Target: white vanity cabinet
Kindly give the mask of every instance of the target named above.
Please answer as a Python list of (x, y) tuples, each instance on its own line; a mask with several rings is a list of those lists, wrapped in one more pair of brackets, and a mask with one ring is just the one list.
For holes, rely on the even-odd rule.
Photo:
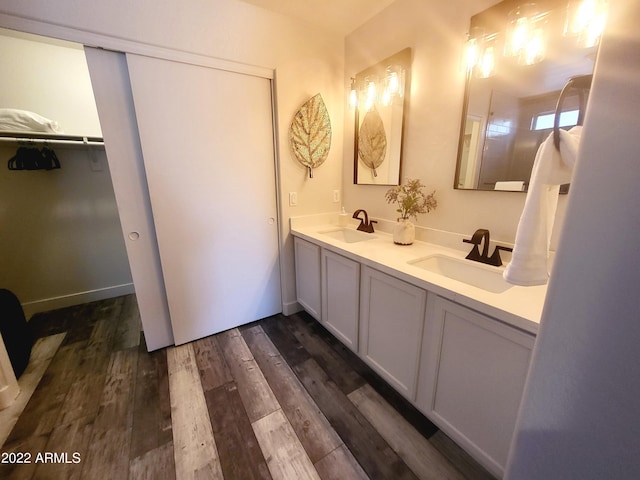
[(399, 392), (409, 400), (414, 401), (415, 397), (422, 340), (426, 299), (426, 291), (382, 272), (362, 266), (361, 291), (360, 339), (359, 352), (361, 357), (379, 374)]
[(321, 278), (320, 247), (312, 243), (294, 236), (294, 250), (296, 277), (296, 283), (297, 301), (306, 311), (316, 319), (321, 321)]
[(416, 403), (419, 408), (446, 433), (494, 473), (501, 476), (504, 469), (526, 378), (535, 337), (522, 331), (430, 293), (428, 303), (424, 335), (423, 353), (420, 369), (420, 381)]
[(388, 383), (414, 405), (468, 453), (498, 478), (503, 476), (516, 419), (528, 371), (535, 335), (461, 304), (465, 300), (449, 289), (438, 295), (428, 287), (386, 267), (377, 268), (367, 260), (335, 248), (330, 248), (295, 237), (296, 282), (299, 303), (341, 341), (350, 348)]
[(343, 343), (354, 351), (358, 351), (359, 288), (360, 282), (360, 264), (357, 262), (322, 248), (321, 254), (322, 302), (322, 308), (321, 323), (329, 330)]

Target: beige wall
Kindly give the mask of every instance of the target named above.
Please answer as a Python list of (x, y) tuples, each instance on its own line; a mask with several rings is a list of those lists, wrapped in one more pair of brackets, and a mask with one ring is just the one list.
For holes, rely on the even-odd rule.
[(0, 238), (0, 285), (13, 291), (23, 304), (27, 317), (35, 312), (132, 292), (132, 282), (120, 227), (119, 218), (104, 150), (95, 151), (101, 171), (92, 171), (92, 162), (85, 148), (54, 147), (62, 168), (50, 171), (8, 171), (6, 161), (15, 154), (16, 147), (2, 146), (0, 150), (0, 220), (3, 234)]
[[(520, 215), (524, 205), (525, 195), (512, 192), (482, 192), (457, 190), (453, 189), (464, 88), (464, 73), (461, 67), (462, 49), (471, 16), (498, 2), (494, 0), (449, 2), (416, 0), (398, 0), (389, 7), (348, 36), (345, 41), (345, 87), (350, 78), (365, 68), (406, 47), (413, 48), (413, 58), (409, 110), (406, 116), (402, 177), (420, 178), (428, 188), (436, 190), (439, 205), (436, 211), (419, 217), (418, 225), (469, 235), (478, 228), (489, 228), (494, 239), (513, 243)], [(395, 209), (384, 201), (384, 194), (388, 187), (352, 185), (353, 157), (353, 111), (346, 109), (345, 114), (344, 164), (343, 169), (345, 205), (349, 211), (364, 207), (372, 216), (395, 220)], [(555, 246), (564, 214), (566, 198), (560, 199), (552, 246)]]
[(0, 108), (14, 108), (32, 111), (57, 122), (64, 133), (76, 135), (101, 136), (101, 131), (86, 63), (81, 46), (67, 42), (49, 40), (45, 43), (30, 35), (24, 35), (11, 30), (0, 29), (0, 57), (2, 61), (4, 73), (0, 79)]

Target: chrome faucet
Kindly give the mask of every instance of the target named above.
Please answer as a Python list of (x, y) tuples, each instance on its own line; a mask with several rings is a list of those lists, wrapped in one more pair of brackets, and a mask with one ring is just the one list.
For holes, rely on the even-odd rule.
[[(373, 220), (370, 221), (367, 212), (363, 209), (358, 209), (353, 214), (352, 218), (360, 220), (360, 224), (357, 228), (357, 230), (369, 233), (374, 233), (373, 223), (377, 223), (377, 221)], [(364, 213), (364, 219), (359, 217), (360, 213)]]
[[(500, 257), (500, 250), (507, 251), (512, 251), (512, 248), (497, 245), (494, 250), (493, 254), (490, 257), (488, 254), (489, 250), (490, 234), (489, 230), (485, 229), (479, 229), (474, 232), (471, 239), (463, 239), (463, 242), (473, 244), (473, 247), (471, 251), (466, 257), (467, 259), (494, 266), (502, 266), (502, 261)], [(480, 253), (479, 246), (482, 242), (483, 246), (482, 253)]]

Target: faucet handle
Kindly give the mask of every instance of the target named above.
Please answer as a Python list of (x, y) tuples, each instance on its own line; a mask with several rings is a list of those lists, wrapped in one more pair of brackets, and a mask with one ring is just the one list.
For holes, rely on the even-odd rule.
[(512, 252), (513, 250), (512, 248), (498, 245), (497, 244), (492, 255), (489, 259), (489, 264), (495, 266), (500, 266), (503, 264), (500, 255), (500, 250)]
[(471, 239), (463, 239), (464, 244), (465, 243), (470, 243), (475, 245), (479, 245), (482, 241), (482, 239), (486, 237), (488, 244), (489, 236), (489, 230), (485, 229), (477, 229), (473, 234)]

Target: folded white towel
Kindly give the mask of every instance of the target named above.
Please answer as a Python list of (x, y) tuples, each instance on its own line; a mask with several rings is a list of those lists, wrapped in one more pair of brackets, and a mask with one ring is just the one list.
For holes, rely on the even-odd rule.
[(50, 120), (40, 115), (33, 112), (23, 110), (8, 108), (0, 108), (0, 130), (14, 132), (18, 131), (27, 132), (62, 133), (56, 121)]
[(524, 181), (497, 181), (495, 184), (494, 190), (509, 191), (522, 191), (524, 188)]
[(506, 281), (513, 284), (526, 286), (546, 284), (548, 280), (548, 255), (550, 239), (555, 218), (559, 192), (559, 186), (570, 182), (577, 155), (582, 127), (577, 126), (568, 131), (560, 130), (560, 152), (555, 147), (553, 141), (553, 133), (543, 142), (537, 152), (524, 208), (519, 222), (511, 262), (507, 265), (503, 275)]

